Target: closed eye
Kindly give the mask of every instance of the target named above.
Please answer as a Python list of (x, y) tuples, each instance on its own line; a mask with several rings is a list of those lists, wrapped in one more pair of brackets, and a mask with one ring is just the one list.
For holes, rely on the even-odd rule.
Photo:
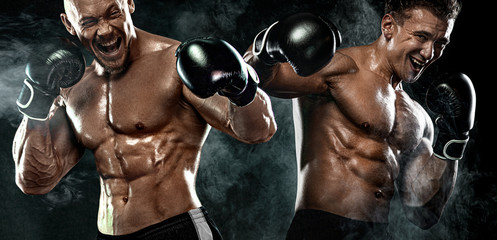
[(91, 18), (84, 18), (80, 21), (80, 25), (85, 28), (93, 26), (97, 24), (98, 22), (99, 21), (95, 18), (89, 17)]
[(115, 10), (111, 12), (111, 17), (116, 18), (120, 16), (121, 16), (121, 11), (117, 10)]

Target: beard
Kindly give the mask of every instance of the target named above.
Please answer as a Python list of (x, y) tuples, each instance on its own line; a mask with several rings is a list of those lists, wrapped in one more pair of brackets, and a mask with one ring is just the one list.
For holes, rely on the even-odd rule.
[(129, 62), (130, 50), (129, 45), (125, 50), (124, 55), (124, 59), (123, 57), (122, 63), (110, 64), (108, 64), (108, 61), (105, 61), (99, 58), (96, 54), (92, 52), (92, 54), (99, 65), (103, 67), (104, 71), (104, 73), (108, 75), (124, 73), (128, 68), (130, 64)]

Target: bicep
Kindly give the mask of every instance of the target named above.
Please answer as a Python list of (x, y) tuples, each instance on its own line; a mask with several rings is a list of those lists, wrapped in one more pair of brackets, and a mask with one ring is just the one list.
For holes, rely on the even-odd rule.
[[(429, 228), (438, 222), (447, 201), (454, 187), (457, 169), (457, 162), (453, 161), (449, 162), (442, 160), (433, 155), (432, 144), (433, 136), (431, 127), (418, 146), (412, 151), (403, 155), (400, 160), (401, 168), (400, 175), (396, 182), (402, 204), (403, 204), (406, 215), (411, 222), (424, 229)], [(428, 126), (433, 126), (429, 123)]]

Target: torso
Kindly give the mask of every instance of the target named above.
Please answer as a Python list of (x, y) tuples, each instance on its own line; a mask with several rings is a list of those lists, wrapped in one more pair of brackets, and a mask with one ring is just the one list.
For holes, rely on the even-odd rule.
[(356, 51), (347, 49), (342, 51), (334, 57), (330, 66), (337, 62), (346, 67), (345, 71), (328, 79), (329, 91), (319, 95), (308, 95), (294, 100), (294, 109), (297, 149), (297, 157), (300, 164), (296, 210), (309, 208), (322, 210), (353, 219), (376, 222), (386, 222), (388, 218), (389, 203), (394, 193), (394, 182), (399, 173), (399, 154), (411, 150), (418, 145), (425, 133), (427, 126), (427, 115), (420, 105), (412, 100), (400, 87), (394, 89), (390, 83), (355, 61)]
[(98, 217), (98, 227), (102, 233), (116, 235), (127, 234), (200, 206), (200, 202), (196, 195), (194, 186), (201, 148), (209, 129), (207, 125), (183, 98), (181, 81), (176, 73), (174, 53), (176, 41), (161, 39), (162, 43), (156, 46), (153, 50), (134, 60), (127, 71), (118, 78), (101, 76), (96, 73), (94, 65), (88, 67), (84, 77), (79, 83), (63, 94), (67, 113), (79, 142), (94, 153), (97, 169), (100, 175), (101, 193)]

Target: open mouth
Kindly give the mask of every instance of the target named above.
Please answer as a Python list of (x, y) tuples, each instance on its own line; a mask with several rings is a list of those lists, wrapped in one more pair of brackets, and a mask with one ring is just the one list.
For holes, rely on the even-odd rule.
[(104, 55), (110, 56), (114, 55), (118, 53), (121, 47), (122, 38), (120, 37), (116, 38), (112, 39), (114, 40), (103, 42), (99, 42), (95, 43), (96, 48)]
[(418, 60), (411, 56), (409, 56), (409, 58), (413, 67), (416, 71), (420, 71), (425, 65), (427, 63), (423, 62), (422, 62)]

